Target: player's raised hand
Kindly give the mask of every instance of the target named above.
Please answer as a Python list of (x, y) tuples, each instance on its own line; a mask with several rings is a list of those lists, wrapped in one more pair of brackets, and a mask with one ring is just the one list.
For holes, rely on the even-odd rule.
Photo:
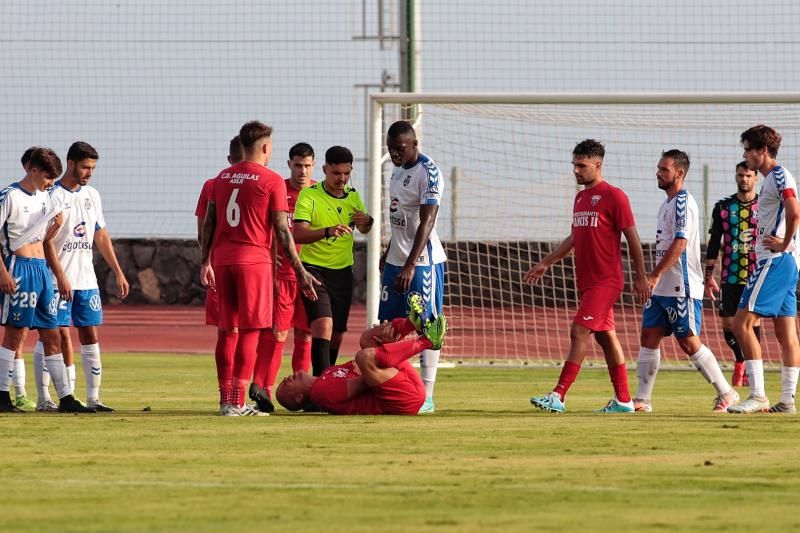
[(352, 234), (353, 230), (348, 225), (338, 224), (328, 228), (328, 236), (336, 238), (348, 234)]
[(716, 295), (721, 291), (717, 283), (713, 277), (706, 277), (705, 292), (712, 302), (716, 302)]
[(297, 279), (301, 291), (305, 297), (312, 301), (316, 301), (318, 297), (314, 287), (321, 285), (321, 282), (314, 277), (309, 272), (302, 268), (301, 272), (297, 272)]
[(543, 263), (537, 263), (524, 275), (523, 279), (525, 283), (531, 285), (537, 283), (540, 278), (545, 274), (549, 267), (550, 266)]
[(209, 288), (207, 289), (216, 290), (215, 275), (214, 271), (210, 264), (202, 264), (200, 274), (200, 281), (203, 286)]
[(359, 211), (355, 211), (352, 216), (351, 221), (356, 225), (367, 225), (370, 223), (371, 217), (367, 214), (363, 212)]

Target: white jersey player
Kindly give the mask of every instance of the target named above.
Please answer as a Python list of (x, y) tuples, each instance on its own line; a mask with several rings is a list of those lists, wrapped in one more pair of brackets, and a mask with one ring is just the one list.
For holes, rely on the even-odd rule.
[(693, 198), (683, 187), (690, 163), (688, 154), (679, 150), (668, 150), (662, 154), (657, 171), (658, 187), (667, 193), (667, 200), (660, 208), (658, 217), (656, 252), (657, 265), (647, 279), (653, 293), (645, 304), (642, 319), (641, 345), (637, 365), (638, 388), (634, 403), (635, 411), (652, 411), (652, 392), (660, 362), (660, 343), (664, 336), (674, 335), (679, 345), (706, 380), (713, 385), (717, 393), (713, 406), (713, 411), (724, 411), (739, 401), (738, 393), (732, 389), (723, 375), (712, 351), (699, 340), (702, 316), (703, 276), (700, 254), (698, 208)]
[[(19, 408), (12, 404), (10, 397), (11, 371), (16, 354), (30, 328), (38, 329), (43, 348), (42, 356), (51, 367), (51, 373), (60, 400), (57, 410), (67, 412), (95, 412), (77, 402), (70, 391), (60, 347), (56, 316), (59, 298), (54, 291), (50, 268), (59, 276), (64, 276), (53, 249), (51, 239), (53, 231), (61, 219), (46, 192), (62, 169), (61, 161), (51, 149), (35, 148), (31, 154), (25, 178), (0, 192), (0, 223), (2, 230), (3, 263), (0, 267), (0, 290), (3, 294), (2, 301), (4, 335), (0, 353), (0, 412), (20, 412)], [(56, 223), (49, 229), (51, 218)], [(59, 289), (67, 291), (59, 282)]]
[[(387, 148), (395, 168), (391, 176), (390, 189), (389, 221), (391, 228), (390, 244), (383, 259), (385, 263), (383, 270), (379, 320), (389, 320), (406, 316), (408, 312), (408, 299), (411, 294), (419, 294), (426, 305), (422, 320), (435, 318), (442, 312), (445, 253), (435, 229), (436, 220), (444, 189), (443, 175), (433, 161), (417, 150), (418, 143), (413, 127), (408, 122), (398, 121), (390, 127), (387, 134)], [(434, 413), (433, 393), (440, 350), (426, 350), (421, 353), (420, 360), (423, 381), (426, 387), (426, 401), (419, 413)]]
[[(94, 188), (88, 185), (99, 157), (95, 149), (86, 142), (76, 142), (70, 147), (67, 157), (67, 169), (63, 176), (50, 191), (52, 201), (63, 209), (63, 223), (53, 239), (64, 276), (71, 289), (71, 297), (60, 300), (58, 312), (58, 323), (60, 330), (62, 347), (73, 390), (75, 377), (73, 352), (69, 328), (72, 324), (78, 329), (87, 395), (87, 405), (101, 412), (113, 411), (100, 401), (99, 394), (102, 372), (97, 327), (102, 324), (102, 304), (93, 263), (93, 247), (97, 245), (102, 256), (116, 276), (119, 299), (128, 295), (128, 284), (115, 256), (111, 240), (106, 230), (100, 195)], [(47, 389), (37, 383), (40, 393), (38, 410), (47, 410)], [(37, 345), (34, 355), (35, 362), (40, 354), (41, 346)]]
[[(757, 125), (743, 132), (740, 138), (744, 151), (744, 159), (749, 169), (759, 171), (764, 177), (759, 199), (756, 245), (757, 263), (742, 294), (733, 324), (733, 332), (742, 347), (751, 390), (748, 398), (740, 404), (730, 408), (729, 412), (740, 413), (770, 412), (796, 414), (795, 396), (800, 368), (800, 352), (796, 330), (798, 267), (798, 229), (800, 222), (797, 185), (791, 173), (777, 163), (776, 158), (782, 140), (780, 134), (769, 126)], [(760, 317), (772, 318), (782, 357), (781, 382), (781, 400), (771, 406), (765, 391), (761, 345), (753, 329)]]

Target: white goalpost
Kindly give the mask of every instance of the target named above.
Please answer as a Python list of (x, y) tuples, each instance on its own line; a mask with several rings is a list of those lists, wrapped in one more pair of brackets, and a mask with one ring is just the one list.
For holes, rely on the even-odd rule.
[[(573, 196), (577, 190), (571, 164), (571, 149), (582, 139), (593, 138), (605, 144), (604, 177), (629, 195), (648, 265), (652, 269), (657, 209), (666, 197), (656, 186), (655, 168), (662, 151), (676, 147), (689, 153), (693, 162), (685, 185), (701, 209), (701, 232), (707, 232), (714, 202), (735, 192), (734, 168), (743, 157), (738, 135), (750, 126), (761, 123), (775, 127), (784, 137), (777, 159), (791, 171), (800, 174), (800, 93), (500, 94), (384, 93), (371, 95), (369, 147), (368, 208), (381, 224), (368, 235), (367, 318), (370, 324), (376, 321), (380, 295), (379, 257), (388, 240), (386, 182), (391, 170), (385, 147), (385, 130), (413, 106), (421, 151), (436, 161), (444, 176), (445, 191), (436, 226), (448, 254), (444, 307), (452, 325), (443, 356), (456, 361), (480, 360), (502, 363), (556, 363), (567, 353), (569, 325), (577, 303), (571, 256), (554, 266), (537, 287), (522, 285), (522, 274), (569, 234)], [(628, 358), (637, 353), (641, 310), (627, 290), (615, 310), (617, 330)], [(711, 303), (706, 301), (702, 337), (723, 363), (733, 358), (721, 335), (720, 322)], [(685, 357), (671, 340), (664, 347), (665, 360), (676, 365), (685, 363)], [(777, 362), (780, 353), (766, 324), (765, 360)], [(625, 256), (623, 264), (629, 288), (632, 270)], [(596, 348), (587, 360), (601, 362), (603, 356)]]

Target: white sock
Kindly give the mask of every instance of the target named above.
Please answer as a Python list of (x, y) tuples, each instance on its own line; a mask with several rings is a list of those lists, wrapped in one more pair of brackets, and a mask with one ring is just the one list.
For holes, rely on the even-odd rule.
[(638, 386), (635, 398), (648, 401), (652, 399), (652, 393), (657, 375), (660, 365), (660, 348), (652, 349), (640, 347), (637, 362), (637, 370)]
[(87, 402), (97, 401), (99, 398), (99, 390), (101, 382), (102, 367), (101, 362), (99, 344), (95, 343), (90, 345), (82, 345), (81, 350), (82, 364), (85, 378)]
[(45, 357), (45, 362), (57, 393), (59, 400), (71, 394), (65, 364), (63, 358), (63, 354), (59, 353)]
[(76, 371), (74, 363), (73, 364), (65, 367), (67, 377), (69, 385), (70, 394), (74, 395), (74, 391), (76, 382)]
[(421, 375), (426, 391), (426, 399), (432, 399), (434, 390), (440, 353), (440, 350), (427, 349), (421, 352), (420, 357), (420, 363)]
[(14, 359), (13, 368), (13, 381), (16, 397), (27, 395), (25, 386), (26, 374), (24, 359)]
[(37, 392), (37, 398), (38, 402), (48, 401), (52, 401), (50, 394), (49, 387), (51, 380), (50, 375), (47, 369), (44, 359), (45, 358), (43, 345), (40, 340), (35, 347), (33, 356), (34, 366), (34, 375)]
[(800, 367), (789, 367), (783, 366), (781, 370), (781, 388), (782, 392), (780, 401), (785, 404), (793, 404), (795, 401), (795, 396), (798, 380), (798, 374), (800, 374)]
[(745, 365), (746, 371), (750, 385), (751, 396), (758, 397), (766, 397), (764, 380), (763, 361), (759, 359), (758, 360), (752, 359), (754, 360), (746, 360)]
[(701, 348), (689, 358), (697, 369), (706, 380), (708, 382), (714, 386), (719, 396), (725, 395), (731, 391), (731, 387), (724, 376), (712, 351), (706, 345), (701, 345)]
[(12, 380), (13, 367), (13, 363), (15, 356), (15, 352), (0, 346), (0, 391), (6, 392), (10, 392), (10, 388)]

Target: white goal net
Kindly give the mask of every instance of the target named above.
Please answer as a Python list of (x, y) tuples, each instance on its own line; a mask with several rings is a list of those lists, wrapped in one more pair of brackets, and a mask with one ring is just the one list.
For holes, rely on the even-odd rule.
[[(571, 166), (571, 152), (576, 143), (590, 137), (605, 144), (604, 178), (628, 193), (644, 248), (648, 271), (653, 266), (656, 214), (666, 196), (656, 185), (655, 168), (662, 152), (676, 147), (689, 153), (692, 163), (685, 186), (697, 201), (701, 214), (701, 241), (705, 243), (714, 202), (735, 192), (735, 166), (743, 158), (738, 136), (748, 127), (762, 123), (775, 127), (784, 137), (777, 159), (790, 170), (800, 174), (800, 94), (765, 94), (673, 95), (454, 95), (397, 94), (373, 96), (371, 147), (370, 210), (384, 215), (380, 233), (372, 236), (369, 273), (368, 317), (376, 316), (378, 297), (377, 249), (388, 242), (386, 183), (392, 167), (385, 156), (385, 131), (393, 121), (413, 110), (422, 152), (436, 161), (445, 176), (445, 195), (436, 226), (448, 252), (444, 307), (452, 325), (444, 353), (450, 359), (534, 363), (559, 362), (567, 354), (569, 326), (577, 304), (572, 256), (555, 265), (537, 286), (529, 287), (520, 281), (525, 271), (565, 238), (570, 232), (572, 202), (577, 189)], [(615, 310), (618, 333), (629, 361), (638, 353), (641, 310), (630, 295), (631, 269), (626, 257), (622, 258), (627, 280), (626, 292)], [(721, 335), (720, 322), (711, 303), (706, 300), (702, 337), (723, 362), (733, 358)], [(665, 359), (677, 365), (687, 360), (676, 344), (669, 339), (662, 348)], [(779, 351), (766, 324), (765, 359), (779, 361)], [(595, 347), (587, 360), (602, 363), (602, 353)]]

